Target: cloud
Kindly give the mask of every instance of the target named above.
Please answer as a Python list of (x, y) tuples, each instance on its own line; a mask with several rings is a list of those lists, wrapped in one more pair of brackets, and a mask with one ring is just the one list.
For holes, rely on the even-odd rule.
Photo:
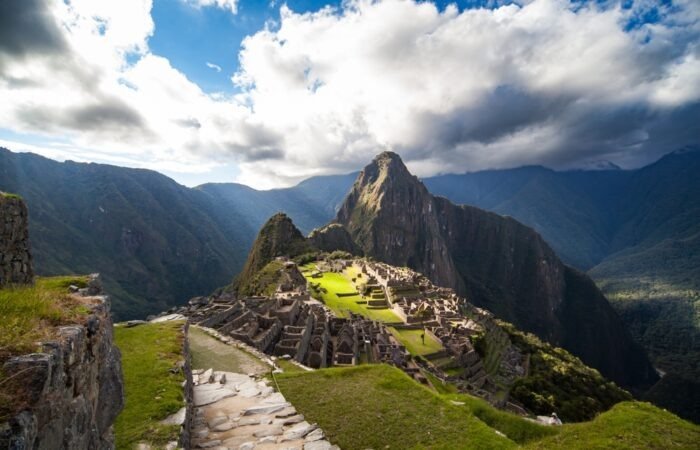
[(198, 7), (208, 7), (212, 6), (228, 10), (233, 14), (237, 14), (237, 8), (238, 0), (184, 0), (189, 4)]
[(521, 6), (513, 4), (492, 9), (440, 10), (428, 2), (379, 1), (350, 1), (340, 9), (326, 8), (314, 13), (298, 14), (282, 6), (280, 28), (263, 30), (245, 40), (240, 56), (241, 68), (233, 80), (247, 90), (248, 100), (263, 123), (272, 124), (284, 138), (282, 159), (243, 166), (243, 173), (266, 173), (270, 176), (292, 173), (312, 174), (308, 167), (321, 167), (328, 171), (355, 168), (383, 148), (397, 150), (422, 175), (533, 163), (565, 168), (593, 158), (617, 160), (629, 166), (641, 164), (686, 143), (700, 141), (700, 132), (686, 130), (687, 121), (675, 122), (681, 110), (698, 118), (696, 105), (700, 100), (700, 8), (690, 0), (656, 12), (660, 20), (644, 24), (639, 19), (647, 3), (629, 10), (617, 4), (571, 3), (561, 0), (534, 0)]
[(216, 71), (217, 72), (221, 72), (222, 70), (222, 68), (218, 65), (210, 62), (206, 62), (206, 66)]
[[(683, 145), (700, 142), (700, 4), (692, 0), (681, 0), (670, 7), (654, 2), (636, 2), (630, 7), (611, 2), (576, 2), (544, 0), (463, 10), (450, 6), (442, 10), (427, 1), (345, 1), (340, 7), (299, 14), (282, 5), (279, 21), (246, 38), (238, 55), (239, 69), (232, 78), (241, 93), (234, 95), (208, 94), (147, 46), (154, 29), (150, 0), (115, 2), (30, 0), (0, 7), (0, 127), (62, 142), (48, 147), (44, 154), (78, 155), (82, 158), (166, 170), (200, 172), (233, 163), (239, 167), (238, 181), (262, 188), (294, 183), (308, 176), (357, 170), (384, 148), (399, 152), (419, 176), (538, 163), (564, 169), (604, 158), (626, 167), (638, 166)], [(189, 3), (235, 10), (236, 2), (207, 0)], [(37, 31), (23, 40), (18, 27)]]

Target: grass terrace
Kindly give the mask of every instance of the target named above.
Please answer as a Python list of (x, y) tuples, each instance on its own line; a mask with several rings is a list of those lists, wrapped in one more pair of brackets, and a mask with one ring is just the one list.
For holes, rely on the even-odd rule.
[(366, 304), (357, 302), (366, 302), (367, 300), (358, 293), (349, 276), (345, 274), (330, 272), (323, 272), (320, 277), (313, 278), (312, 275), (316, 270), (316, 266), (313, 262), (301, 267), (302, 273), (310, 284), (318, 284), (320, 290), (310, 289), (313, 296), (320, 299), (340, 317), (348, 317), (350, 312), (362, 315), (370, 319), (388, 323), (401, 323), (400, 319), (391, 309), (374, 309), (368, 308)]
[(425, 333), (425, 343), (422, 342), (421, 335), (425, 332), (421, 329), (397, 329), (393, 327), (389, 327), (389, 331), (403, 344), (412, 355), (422, 356), (438, 352), (443, 350), (442, 343), (437, 340), (431, 335), (429, 333)]
[[(81, 323), (89, 312), (85, 298), (71, 295), (68, 286), (86, 287), (88, 276), (62, 276), (46, 278), (37, 277), (33, 285), (24, 285), (10, 286), (0, 289), (0, 369), (5, 361), (11, 357), (36, 351), (38, 342), (52, 340), (57, 326)], [(21, 409), (23, 402), (18, 396), (21, 389), (0, 371), (0, 421)]]
[(182, 349), (184, 336), (183, 329), (184, 321), (174, 321), (162, 323), (145, 324), (130, 328), (115, 326), (115, 340), (122, 353), (122, 364), (125, 394), (125, 406), (115, 423), (116, 449), (133, 449), (140, 441), (159, 448), (171, 441), (179, 439), (180, 426), (167, 426), (159, 423), (184, 406), (183, 391), (184, 376), (181, 370), (170, 371), (183, 359)]

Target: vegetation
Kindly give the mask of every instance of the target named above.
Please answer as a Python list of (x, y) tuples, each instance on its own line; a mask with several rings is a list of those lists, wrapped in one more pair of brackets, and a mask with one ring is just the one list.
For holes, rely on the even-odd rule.
[(499, 435), (471, 414), (468, 409), (453, 404), (412, 380), (402, 371), (386, 365), (365, 365), (351, 368), (336, 368), (300, 373), (286, 373), (275, 376), (281, 391), (310, 422), (318, 422), (332, 442), (344, 449), (389, 448), (403, 449), (414, 448), (433, 448), (454, 449), (469, 448), (490, 449), (505, 449), (515, 447), (515, 443)]
[(79, 322), (88, 311), (84, 304), (84, 300), (69, 293), (69, 286), (74, 285), (80, 288), (85, 287), (88, 279), (84, 276), (65, 276), (46, 278), (37, 277), (34, 285), (22, 285), (6, 287), (0, 290), (0, 357), (0, 363), (10, 356), (35, 351), (37, 341), (51, 339), (56, 326)]
[[(82, 322), (88, 311), (82, 298), (70, 295), (68, 286), (86, 287), (87, 276), (65, 276), (49, 278), (37, 278), (32, 286), (11, 286), (0, 289), (0, 352), (0, 367), (9, 357), (36, 351), (38, 342), (52, 340), (57, 326)], [(8, 377), (0, 370), (0, 421), (20, 410), (25, 403), (19, 380)]]
[(280, 274), (284, 267), (283, 264), (277, 261), (271, 261), (260, 270), (249, 280), (240, 284), (238, 293), (243, 296), (262, 295), (271, 296), (275, 291), (279, 283)]
[(182, 384), (184, 375), (177, 365), (183, 360), (183, 320), (152, 324), (145, 324), (129, 328), (121, 326), (115, 327), (115, 340), (122, 353), (122, 364), (125, 392), (125, 406), (115, 423), (116, 448), (121, 449), (130, 449), (140, 442), (145, 442), (159, 447), (179, 437), (179, 426), (166, 426), (159, 422), (181, 409), (184, 405)]
[(430, 448), (459, 449), (515, 448), (520, 445), (526, 448), (547, 449), (696, 449), (700, 438), (700, 428), (647, 403), (623, 402), (589, 422), (552, 427), (543, 426), (518, 416), (494, 408), (483, 400), (468, 395), (446, 392), (441, 395), (415, 382), (398, 369), (385, 365), (365, 365), (360, 367), (326, 369), (310, 372), (288, 373), (275, 376), (281, 391), (309, 421), (318, 423), (334, 443), (345, 449), (384, 448)]
[(363, 300), (349, 278), (343, 274), (331, 272), (322, 273), (319, 277), (314, 277), (315, 264), (308, 264), (302, 267), (302, 273), (308, 281), (313, 296), (320, 299), (340, 317), (348, 317), (350, 312), (362, 315), (370, 319), (390, 323), (397, 323), (401, 321), (391, 309), (369, 309), (366, 304), (358, 303)]
[[(422, 329), (397, 329), (393, 327), (389, 327), (389, 331), (403, 344), (412, 355), (421, 355), (421, 356), (437, 352), (443, 350), (442, 344)], [(424, 335), (424, 343), (421, 336)]]
[(189, 328), (188, 337), (192, 359), (192, 365), (193, 369), (207, 369), (211, 368), (215, 370), (249, 374), (254, 373), (262, 374), (270, 371), (270, 366), (262, 362), (255, 356), (241, 349), (231, 345), (225, 344), (212, 337), (195, 326)]
[(608, 449), (624, 450), (653, 449), (682, 449), (687, 450), (698, 449), (700, 441), (700, 428), (648, 403), (636, 402), (623, 402), (614, 406), (611, 410), (600, 415), (592, 421), (578, 424), (563, 425), (558, 434), (530, 444), (526, 448), (545, 449), (569, 449), (573, 450)]
[(21, 196), (17, 194), (0, 191), (0, 197), (8, 198), (21, 199)]
[(513, 325), (499, 321), (499, 323), (509, 334), (512, 342), (522, 350), (530, 354), (529, 376), (516, 381), (510, 393), (511, 397), (519, 401), (528, 409), (537, 414), (548, 415), (555, 411), (564, 421), (580, 421), (589, 420), (619, 402), (632, 399), (631, 395), (603, 377), (598, 371), (587, 366), (565, 350), (540, 341), (536, 336), (516, 330)]

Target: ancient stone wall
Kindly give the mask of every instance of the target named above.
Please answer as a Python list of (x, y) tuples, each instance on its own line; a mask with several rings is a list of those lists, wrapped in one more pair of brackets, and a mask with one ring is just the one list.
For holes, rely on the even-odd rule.
[(120, 351), (113, 345), (113, 333), (109, 299), (102, 294), (98, 278), (93, 277), (87, 288), (81, 290), (81, 294), (89, 297), (86, 302), (91, 310), (84, 323), (60, 327), (55, 340), (40, 344), (40, 352), (11, 358), (2, 367), (6, 380), (11, 380), (15, 386), (18, 400), (26, 404), (25, 410), (5, 422), (0, 422), (0, 448), (23, 449), (114, 449), (112, 424), (123, 407), (124, 401)]
[(33, 270), (28, 237), (28, 213), (24, 201), (18, 197), (0, 192), (0, 287), (9, 284), (22, 284), (31, 283), (33, 279)]

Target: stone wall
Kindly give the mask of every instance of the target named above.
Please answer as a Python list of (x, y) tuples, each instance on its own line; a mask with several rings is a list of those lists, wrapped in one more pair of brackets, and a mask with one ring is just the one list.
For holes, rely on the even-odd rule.
[(183, 391), (186, 407), (184, 421), (182, 425), (180, 441), (178, 442), (179, 447), (187, 450), (191, 448), (191, 435), (192, 425), (194, 418), (194, 388), (188, 335), (189, 331), (189, 320), (183, 325), (183, 331), (185, 335), (183, 342), (183, 349), (184, 365), (183, 369), (185, 377), (184, 393)]
[(91, 310), (83, 324), (59, 327), (55, 341), (40, 343), (40, 352), (11, 358), (3, 366), (4, 375), (15, 385), (18, 399), (26, 404), (26, 408), (20, 413), (0, 425), (0, 448), (17, 450), (32, 449), (110, 449), (114, 447), (112, 424), (123, 407), (124, 401), (120, 351), (113, 345), (113, 333), (109, 299), (102, 294), (98, 278), (93, 275), (87, 288), (80, 290)]
[(31, 283), (33, 279), (33, 270), (28, 237), (28, 213), (24, 201), (18, 197), (0, 192), (0, 287), (9, 284), (22, 284)]

